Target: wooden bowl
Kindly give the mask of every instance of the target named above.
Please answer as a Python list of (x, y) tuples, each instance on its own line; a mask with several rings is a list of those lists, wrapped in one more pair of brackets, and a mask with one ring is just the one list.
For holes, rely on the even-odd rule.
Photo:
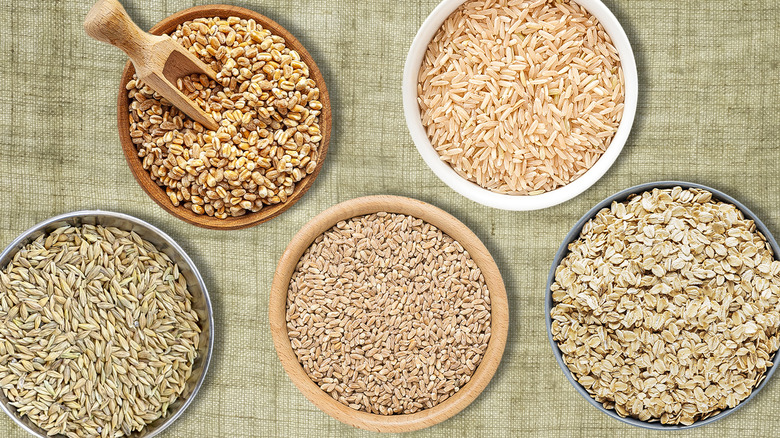
[[(296, 234), (281, 257), (276, 270), (270, 295), (269, 314), (272, 336), (277, 353), (286, 372), (296, 386), (309, 400), (326, 413), (340, 421), (355, 427), (381, 432), (403, 432), (423, 429), (448, 419), (469, 405), (486, 387), (499, 365), (505, 346), (508, 328), (508, 301), (502, 277), (491, 255), (476, 235), (466, 226), (447, 212), (424, 202), (404, 197), (384, 195), (378, 195), (354, 199), (334, 206), (316, 216)], [(430, 223), (459, 242), (466, 249), (482, 272), (489, 290), (491, 305), (491, 336), (482, 361), (467, 384), (452, 396), (434, 407), (411, 414), (381, 415), (355, 410), (335, 400), (310, 379), (300, 364), (292, 348), (286, 325), (286, 311), (288, 286), (297, 263), (305, 251), (318, 236), (343, 220), (382, 211), (410, 215)]]
[(266, 206), (260, 211), (239, 216), (220, 219), (206, 215), (199, 215), (182, 206), (174, 206), (166, 193), (165, 189), (152, 180), (148, 171), (144, 169), (136, 147), (132, 142), (130, 137), (129, 100), (125, 86), (131, 80), (135, 70), (133, 65), (129, 60), (125, 66), (120, 81), (117, 116), (120, 140), (125, 157), (136, 180), (150, 197), (167, 212), (184, 221), (204, 228), (229, 230), (249, 227), (270, 220), (284, 211), (299, 200), (311, 186), (319, 173), (326, 155), (331, 134), (332, 116), (329, 96), (323, 76), (313, 59), (306, 49), (290, 32), (274, 21), (254, 11), (239, 7), (226, 5), (205, 5), (190, 8), (176, 13), (162, 20), (148, 31), (153, 34), (159, 35), (173, 32), (179, 24), (198, 18), (234, 16), (245, 19), (252, 19), (273, 33), (284, 38), (288, 47), (297, 51), (303, 60), (309, 67), (311, 77), (315, 80), (320, 91), (320, 100), (322, 107), (320, 116), (321, 140), (316, 168), (311, 174), (307, 175), (296, 184), (295, 189), (285, 202)]

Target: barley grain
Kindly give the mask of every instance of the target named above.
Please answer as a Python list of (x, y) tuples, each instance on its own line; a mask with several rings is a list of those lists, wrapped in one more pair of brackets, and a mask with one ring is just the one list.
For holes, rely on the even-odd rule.
[(70, 437), (121, 437), (142, 429), (147, 424), (167, 414), (168, 407), (180, 396), (192, 371), (200, 336), (197, 314), (192, 309), (192, 297), (178, 267), (163, 253), (134, 233), (111, 227), (84, 225), (79, 227), (64, 226), (41, 236), (18, 251), (0, 273), (0, 369), (0, 387), (19, 415), (24, 416), (51, 435), (60, 434)]

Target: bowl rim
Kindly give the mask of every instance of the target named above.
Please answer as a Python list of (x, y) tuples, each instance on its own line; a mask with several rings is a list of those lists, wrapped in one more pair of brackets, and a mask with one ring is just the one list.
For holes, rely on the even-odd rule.
[(624, 109), (621, 121), (611, 143), (595, 164), (576, 180), (554, 190), (536, 195), (511, 195), (497, 193), (484, 188), (458, 175), (448, 164), (441, 160), (439, 154), (433, 147), (422, 124), (417, 98), (417, 76), (430, 41), (448, 16), (466, 0), (443, 0), (428, 16), (419, 29), (409, 49), (403, 71), (402, 90), (404, 115), (409, 132), (418, 151), (427, 165), (441, 181), (464, 197), (486, 206), (504, 210), (519, 211), (537, 210), (554, 206), (574, 198), (595, 184), (611, 167), (627, 142), (635, 117), (637, 108), (639, 83), (635, 58), (631, 44), (621, 24), (610, 10), (599, 0), (573, 0), (597, 18), (612, 39), (619, 55), (625, 78)]
[[(157, 235), (167, 244), (185, 261), (195, 277), (199, 286), (203, 292), (208, 317), (209, 335), (207, 353), (203, 359), (203, 370), (191, 392), (176, 412), (165, 419), (155, 430), (148, 433), (144, 438), (151, 438), (157, 435), (167, 428), (180, 417), (196, 397), (207, 375), (213, 351), (214, 337), (214, 329), (213, 310), (208, 290), (198, 269), (190, 257), (179, 245), (175, 240), (158, 228), (143, 220), (127, 214), (104, 210), (79, 210), (54, 216), (37, 223), (23, 232), (10, 243), (0, 254), (0, 260), (16, 253), (23, 246), (29, 243), (36, 238), (38, 233), (47, 233), (46, 229), (58, 222), (93, 218), (100, 223), (100, 217), (105, 216), (127, 221)], [(48, 438), (47, 435), (39, 433), (31, 428), (16, 414), (16, 410), (11, 408), (4, 403), (0, 403), (0, 409), (19, 426), (32, 435), (42, 438)], [(6, 267), (0, 265), (0, 270)]]
[[(301, 228), (292, 239), (279, 260), (271, 288), (269, 303), (269, 319), (274, 346), (281, 363), (289, 378), (302, 394), (320, 409), (337, 420), (352, 426), (376, 432), (404, 432), (422, 429), (444, 421), (462, 410), (477, 398), (491, 380), (498, 367), (504, 351), (508, 332), (509, 317), (508, 300), (503, 280), (494, 259), (479, 238), (464, 224), (448, 213), (430, 204), (411, 198), (388, 195), (374, 195), (349, 200), (333, 206), (320, 213)], [(317, 236), (336, 225), (339, 221), (381, 211), (410, 215), (430, 223), (459, 242), (469, 253), (482, 272), (489, 290), (491, 302), (491, 337), (482, 360), (467, 384), (449, 398), (433, 407), (412, 414), (380, 415), (355, 410), (335, 400), (312, 381), (304, 371), (292, 349), (286, 326), (286, 307), (288, 285), (298, 261)]]
[(253, 19), (260, 25), (285, 39), (287, 45), (298, 52), (305, 63), (309, 66), (310, 76), (315, 80), (320, 91), (319, 99), (322, 104), (320, 119), (321, 137), (317, 165), (312, 173), (307, 175), (296, 184), (294, 191), (285, 202), (264, 206), (259, 212), (247, 213), (242, 216), (219, 219), (205, 215), (199, 215), (181, 206), (174, 206), (163, 188), (151, 179), (149, 172), (142, 167), (142, 159), (138, 157), (137, 150), (130, 136), (130, 125), (128, 113), (129, 103), (128, 93), (125, 87), (136, 71), (130, 59), (126, 62), (120, 78), (117, 102), (117, 122), (121, 147), (127, 163), (134, 178), (148, 196), (167, 212), (177, 218), (193, 225), (209, 229), (230, 230), (246, 228), (268, 221), (281, 214), (300, 200), (311, 187), (318, 176), (326, 158), (332, 131), (332, 108), (328, 90), (323, 74), (313, 58), (302, 43), (288, 30), (272, 19), (255, 11), (243, 7), (220, 4), (211, 4), (191, 7), (177, 12), (161, 20), (148, 31), (156, 35), (172, 32), (181, 23), (198, 18), (235, 16), (246, 19)]
[(615, 201), (625, 201), (630, 197), (656, 188), (661, 189), (673, 188), (678, 186), (684, 189), (694, 188), (709, 191), (715, 200), (733, 204), (740, 210), (745, 218), (754, 221), (757, 231), (764, 235), (772, 250), (775, 260), (780, 256), (780, 247), (765, 224), (747, 207), (729, 195), (721, 191), (701, 184), (682, 181), (668, 180), (644, 183), (622, 190), (606, 198), (587, 211), (575, 224), (567, 234), (557, 251), (548, 274), (544, 301), (545, 321), (548, 340), (556, 360), (566, 378), (579, 394), (600, 411), (617, 420), (640, 428), (656, 430), (678, 430), (689, 429), (709, 424), (729, 415), (743, 406), (760, 392), (773, 375), (777, 367), (776, 362), (780, 349), (772, 355), (773, 366), (768, 369), (762, 381), (754, 387), (751, 393), (748, 397), (733, 408), (728, 408), (712, 416), (689, 425), (665, 425), (658, 422), (643, 421), (630, 417), (622, 417), (617, 414), (614, 409), (607, 409), (600, 403), (595, 400), (574, 377), (562, 358), (562, 354), (557, 343), (553, 338), (551, 328), (552, 321), (551, 312), (553, 305), (551, 290), (555, 277), (555, 272), (562, 260), (569, 252), (568, 245), (578, 239), (584, 225), (603, 209), (608, 207)]

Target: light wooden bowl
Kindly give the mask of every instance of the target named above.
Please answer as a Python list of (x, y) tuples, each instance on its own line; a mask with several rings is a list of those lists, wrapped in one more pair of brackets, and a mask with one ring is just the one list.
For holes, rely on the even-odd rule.
[(128, 112), (129, 100), (125, 86), (131, 79), (135, 71), (131, 61), (127, 62), (121, 77), (119, 90), (117, 116), (120, 140), (125, 157), (136, 180), (147, 194), (161, 207), (174, 216), (191, 224), (205, 228), (229, 230), (250, 227), (272, 219), (287, 209), (299, 200), (311, 186), (319, 173), (326, 155), (331, 134), (332, 116), (329, 96), (324, 79), (314, 60), (302, 44), (287, 30), (271, 19), (251, 10), (239, 7), (226, 5), (206, 5), (193, 7), (176, 13), (157, 23), (149, 32), (157, 35), (173, 32), (179, 24), (198, 18), (219, 16), (226, 18), (230, 16), (254, 20), (265, 28), (284, 38), (288, 47), (297, 51), (310, 69), (310, 76), (315, 80), (320, 91), (320, 99), (322, 106), (320, 124), (322, 138), (319, 149), (319, 154), (315, 170), (296, 184), (295, 189), (285, 202), (267, 206), (255, 213), (248, 213), (242, 216), (219, 219), (205, 215), (199, 215), (182, 206), (173, 206), (164, 189), (151, 179), (149, 172), (142, 167), (142, 159), (138, 157), (136, 146), (132, 143), (130, 135), (130, 124)]
[[(355, 427), (381, 432), (403, 432), (423, 429), (448, 419), (469, 405), (485, 388), (493, 376), (500, 362), (506, 342), (508, 327), (508, 301), (502, 277), (491, 255), (476, 235), (460, 221), (443, 210), (421, 201), (403, 197), (384, 195), (378, 195), (354, 199), (334, 206), (316, 216), (295, 235), (280, 259), (275, 274), (270, 295), (269, 314), (272, 336), (277, 353), (286, 372), (296, 386), (309, 400), (326, 413), (340, 421)], [(468, 383), (456, 393), (440, 404), (413, 414), (381, 415), (355, 410), (333, 399), (310, 379), (300, 364), (293, 350), (287, 333), (286, 320), (286, 305), (288, 286), (297, 263), (305, 251), (317, 237), (340, 221), (381, 211), (410, 215), (432, 224), (459, 242), (465, 248), (482, 271), (489, 291), (491, 303), (491, 336), (483, 359)]]

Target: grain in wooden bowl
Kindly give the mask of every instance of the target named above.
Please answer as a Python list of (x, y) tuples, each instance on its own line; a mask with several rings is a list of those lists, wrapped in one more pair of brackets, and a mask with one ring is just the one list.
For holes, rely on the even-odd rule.
[(305, 48), (286, 30), (269, 18), (244, 8), (220, 5), (191, 8), (170, 16), (151, 29), (149, 33), (168, 34), (217, 71), (217, 81), (211, 81), (204, 75), (193, 75), (177, 80), (177, 86), (195, 101), (221, 125), (217, 131), (208, 130), (168, 104), (135, 77), (133, 65), (128, 61), (122, 76), (118, 105), (118, 122), (123, 151), (135, 177), (145, 191), (166, 211), (190, 223), (207, 228), (232, 229), (248, 227), (271, 219), (298, 201), (315, 181), (327, 151), (331, 127), (330, 101), (322, 74)]
[(454, 217), (426, 203), (402, 197), (374, 196), (344, 202), (318, 215), (297, 234), (279, 262), (272, 289), (269, 310), (275, 346), (285, 369), (295, 384), (321, 410), (350, 425), (376, 431), (406, 431), (424, 428), (449, 418), (473, 401), (488, 383), (500, 361), (506, 339), (508, 313), (505, 288), (495, 263), (477, 237)]
[(157, 434), (182, 414), (200, 388), (207, 370), (213, 343), (213, 322), (208, 294), (197, 270), (181, 248), (165, 234), (147, 223), (123, 214), (98, 211), (81, 211), (54, 217), (29, 229), (0, 254), (0, 351), (0, 406), (20, 426), (35, 436), (102, 437), (149, 437)]
[(631, 188), (607, 198), (583, 217), (565, 239), (550, 271), (546, 304), (548, 335), (559, 363), (573, 386), (589, 401), (610, 416), (636, 426), (663, 430), (693, 427), (716, 421), (740, 408), (761, 389), (774, 372), (780, 338), (780, 263), (777, 259), (778, 246), (766, 227), (746, 207), (724, 193), (696, 184), (684, 182), (657, 182)]

